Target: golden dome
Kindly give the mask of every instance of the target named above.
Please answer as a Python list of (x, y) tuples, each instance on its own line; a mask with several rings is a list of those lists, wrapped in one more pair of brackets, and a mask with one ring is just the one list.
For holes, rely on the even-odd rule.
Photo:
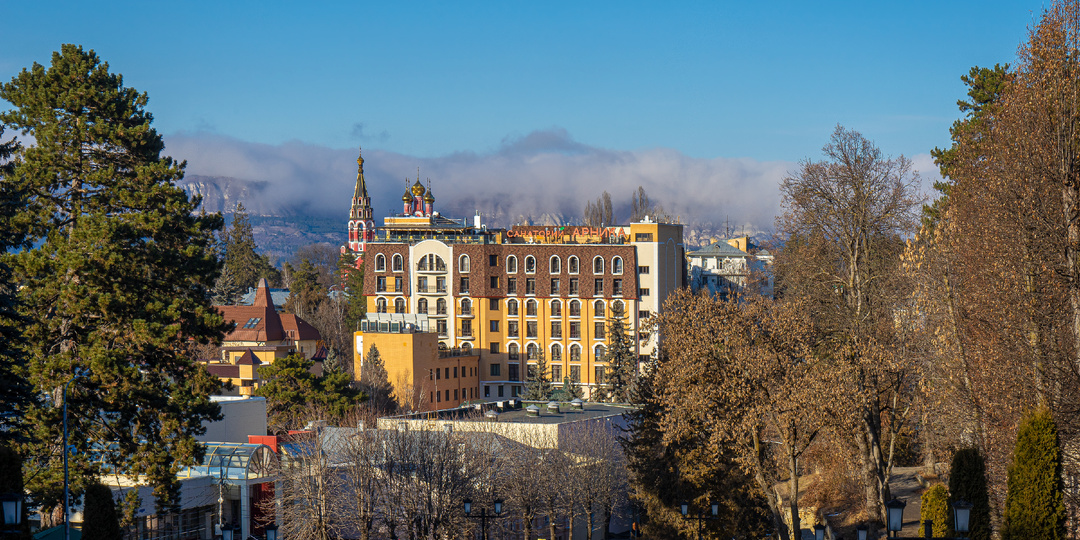
[(429, 189), (423, 199), (425, 203), (426, 203), (430, 204), (435, 202), (435, 199), (433, 195), (432, 190)]
[(403, 202), (407, 202), (405, 203), (411, 202), (412, 198), (408, 190), (407, 189), (404, 193), (402, 198)]
[(413, 196), (420, 196), (424, 195), (425, 191), (426, 191), (422, 184), (417, 180), (411, 189)]

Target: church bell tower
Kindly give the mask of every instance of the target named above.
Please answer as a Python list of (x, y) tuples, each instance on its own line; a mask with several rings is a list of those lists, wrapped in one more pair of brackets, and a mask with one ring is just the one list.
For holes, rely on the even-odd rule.
[(357, 259), (355, 264), (358, 269), (361, 265), (364, 253), (366, 249), (366, 244), (374, 239), (375, 227), (372, 217), (372, 210), (364, 176), (362, 150), (361, 148), (357, 160), (358, 170), (348, 225), (349, 240), (348, 245), (343, 247), (342, 252), (346, 251), (355, 254)]

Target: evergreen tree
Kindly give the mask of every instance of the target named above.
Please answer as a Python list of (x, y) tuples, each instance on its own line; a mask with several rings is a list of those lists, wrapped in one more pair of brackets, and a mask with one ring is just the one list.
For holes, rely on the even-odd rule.
[(238, 202), (234, 212), (231, 225), (222, 232), (224, 265), (233, 278), (242, 293), (256, 286), (260, 278), (265, 278), (271, 283), (279, 283), (281, 275), (271, 264), (268, 257), (257, 253), (257, 247), (253, 235), (253, 230), (243, 204)]
[[(22, 467), (24, 459), (11, 445), (0, 442), (0, 494), (13, 493), (24, 494), (24, 484)], [(32, 538), (27, 517), (28, 513), (24, 504), (20, 530), (16, 532), (8, 533), (4, 538), (14, 540), (28, 540)], [(4, 526), (1, 522), (0, 527)]]
[(948, 491), (943, 484), (936, 484), (921, 495), (920, 522), (931, 521), (932, 525), (933, 536), (937, 537), (956, 536), (948, 533), (948, 527), (947, 520), (950, 513), (948, 500), (949, 496)]
[(330, 372), (318, 377), (311, 372), (314, 362), (295, 352), (284, 358), (277, 359), (271, 364), (258, 368), (258, 373), (263, 382), (256, 391), (256, 395), (267, 398), (268, 422), (274, 430), (295, 428), (302, 422), (309, 419), (310, 410), (314, 409), (322, 411), (329, 415), (328, 420), (340, 420), (357, 404), (366, 398), (362, 393), (351, 386), (351, 378), (347, 373)]
[(297, 267), (293, 268), (289, 263), (285, 263), (285, 271), (291, 276), (289, 286), (290, 294), (286, 302), (286, 310), (302, 318), (311, 318), (321, 302), (327, 298), (327, 291), (318, 283), (319, 273), (309, 259), (303, 259)]
[[(12, 268), (0, 257), (0, 411), (13, 412), (22, 410), (23, 414), (0, 414), (0, 445), (6, 440), (10, 441), (22, 434), (19, 424), (27, 409), (33, 401), (33, 394), (26, 377), (25, 355), (20, 352), (22, 341), (20, 329), (25, 320), (19, 315), (16, 285), (13, 281)], [(0, 254), (25, 243), (24, 229), (14, 222), (18, 212), (26, 202), (25, 192), (10, 177), (14, 167), (13, 159), (21, 147), (15, 139), (4, 141), (4, 126), (0, 123)]]
[(190, 358), (191, 344), (220, 340), (226, 325), (209, 303), (208, 289), (220, 270), (213, 249), (214, 232), (223, 226), (220, 215), (198, 215), (199, 198), (191, 200), (177, 184), (185, 166), (159, 154), (165, 147), (146, 109), (147, 95), (126, 86), (93, 51), (65, 44), (47, 67), (35, 63), (0, 88), (0, 96), (13, 106), (0, 114), (0, 121), (35, 140), (17, 158), (5, 180), (27, 196), (11, 218), (25, 236), (19, 250), (1, 255), (17, 284), (29, 378), (37, 394), (51, 397), (48, 404), (27, 413), (37, 447), (29, 450), (31, 487), (46, 507), (60, 501), (60, 461), (53, 449), (60, 438), (61, 389), (79, 368), (88, 368), (90, 374), (71, 383), (68, 394), (74, 485), (96, 475), (97, 460), (89, 460), (92, 448), (120, 474), (144, 477), (153, 488), (157, 510), (168, 513), (179, 506), (179, 484), (174, 470), (199, 460), (202, 448), (195, 439), (205, 421), (221, 417), (218, 406), (207, 399), (221, 384)]
[(348, 253), (343, 253), (339, 261), (338, 274), (340, 280), (348, 297), (348, 307), (345, 318), (346, 326), (354, 331), (359, 330), (359, 323), (366, 314), (366, 299), (363, 294), (364, 270), (362, 266), (358, 268), (355, 265), (355, 256)]
[(976, 448), (965, 448), (954, 453), (950, 468), (948, 496), (949, 509), (946, 513), (947, 535), (954, 537), (951, 504), (959, 500), (963, 500), (973, 505), (969, 520), (969, 538), (976, 540), (989, 540), (992, 532), (989, 493), (987, 483), (985, 461)]
[(634, 352), (634, 344), (627, 332), (624, 313), (622, 308), (617, 305), (612, 310), (612, 314), (608, 322), (608, 347), (602, 360), (608, 364), (608, 372), (605, 390), (609, 399), (614, 402), (623, 403), (630, 402), (634, 393), (634, 386), (637, 379), (637, 358)]
[(213, 296), (212, 298), (214, 305), (235, 305), (244, 291), (238, 285), (231, 269), (226, 266), (223, 266), (221, 273), (215, 282), (212, 292)]
[(99, 482), (95, 481), (88, 484), (84, 492), (84, 516), (81, 533), (83, 540), (113, 540), (121, 538), (121, 530), (112, 491), (109, 487)]
[(1065, 538), (1066, 514), (1063, 499), (1062, 472), (1062, 455), (1056, 426), (1047, 407), (1040, 407), (1027, 417), (1019, 427), (1012, 462), (1008, 470), (1007, 491), (1005, 507), (1003, 538), (1007, 540), (1036, 539), (1056, 540)]
[(397, 404), (393, 396), (393, 388), (377, 347), (373, 343), (369, 348), (360, 369), (360, 383), (368, 397), (368, 402), (378, 413), (389, 414), (397, 410)]
[(568, 401), (572, 401), (574, 399), (582, 399), (584, 395), (583, 391), (578, 383), (574, 383), (568, 376), (564, 378), (562, 389), (562, 398)]
[(522, 399), (536, 401), (545, 401), (551, 398), (553, 391), (553, 386), (551, 382), (549, 369), (544, 351), (539, 350), (536, 366), (528, 365), (526, 371), (526, 389)]

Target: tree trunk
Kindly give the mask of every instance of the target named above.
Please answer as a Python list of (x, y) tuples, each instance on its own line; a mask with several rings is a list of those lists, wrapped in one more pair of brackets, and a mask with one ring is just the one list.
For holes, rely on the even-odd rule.
[(798, 468), (798, 459), (790, 445), (786, 450), (788, 455), (789, 491), (789, 506), (792, 538), (801, 539), (801, 521), (799, 513), (798, 496), (799, 485)]
[(763, 450), (760, 439), (756, 431), (752, 436), (755, 452), (754, 480), (767, 503), (770, 511), (774, 527), (778, 533), (780, 540), (789, 540), (789, 532), (782, 516), (782, 499), (773, 489), (764, 476), (763, 472)]

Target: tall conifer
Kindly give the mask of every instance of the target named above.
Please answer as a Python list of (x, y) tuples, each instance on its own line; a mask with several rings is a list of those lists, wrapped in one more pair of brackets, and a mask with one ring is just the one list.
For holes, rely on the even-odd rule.
[(1004, 540), (1040, 539), (1053, 540), (1065, 538), (1066, 514), (1063, 499), (1062, 472), (1062, 454), (1056, 426), (1048, 408), (1041, 407), (1028, 416), (1018, 429), (1013, 461), (1008, 470), (1005, 522), (1003, 536)]

